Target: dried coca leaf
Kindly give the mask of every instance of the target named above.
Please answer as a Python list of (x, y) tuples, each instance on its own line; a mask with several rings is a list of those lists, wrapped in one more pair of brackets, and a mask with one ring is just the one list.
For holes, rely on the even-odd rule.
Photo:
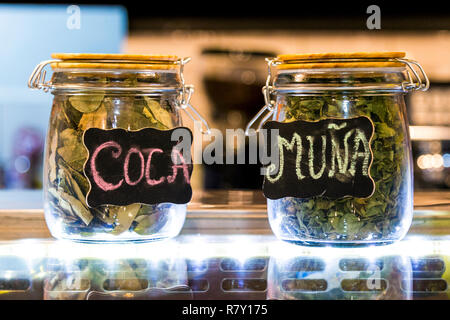
[(86, 113), (84, 113), (80, 121), (78, 126), (81, 132), (86, 130), (90, 128), (98, 128), (107, 129), (108, 117), (107, 111), (104, 105), (104, 103), (102, 103), (100, 107), (94, 112)]
[(175, 126), (174, 120), (172, 115), (168, 111), (163, 108), (159, 102), (155, 100), (145, 96), (145, 100), (147, 104), (148, 109), (144, 109), (144, 112), (148, 118), (151, 114), (151, 116), (164, 126), (166, 129)]
[(160, 105), (159, 101), (141, 96), (106, 96), (94, 92), (93, 94), (76, 95), (55, 99), (53, 120), (49, 131), (54, 133), (49, 142), (49, 149), (47, 162), (48, 170), (47, 176), (48, 180), (47, 198), (52, 213), (74, 233), (78, 233), (89, 236), (101, 231), (114, 235), (119, 235), (127, 231), (143, 235), (152, 234), (154, 228), (159, 231), (160, 226), (166, 222), (163, 218), (167, 214), (159, 214), (155, 206), (136, 204), (121, 207), (115, 206), (105, 206), (89, 208), (86, 203), (86, 195), (90, 187), (89, 183), (84, 174), (83, 169), (88, 155), (87, 150), (82, 142), (84, 131), (90, 128), (98, 128), (102, 129), (121, 128), (129, 130), (137, 130), (148, 127), (166, 130), (176, 125), (176, 117)]
[(69, 100), (70, 104), (77, 110), (83, 113), (88, 113), (96, 111), (99, 107), (104, 97), (104, 95), (88, 95), (82, 94), (84, 95), (75, 95), (70, 97)]
[(116, 235), (120, 234), (128, 230), (131, 226), (131, 225), (135, 218), (138, 212), (141, 207), (141, 204), (133, 204), (126, 206), (118, 206), (113, 208), (112, 212), (114, 212), (115, 218), (115, 227), (112, 233)]
[(61, 193), (61, 198), (69, 203), (73, 211), (85, 224), (85, 225), (89, 225), (93, 218), (93, 216), (87, 208), (83, 205), (81, 201), (70, 195), (66, 193)]
[(54, 182), (55, 181), (57, 177), (56, 158), (56, 154), (58, 142), (58, 133), (55, 133), (52, 138), (50, 146), (50, 152), (48, 162), (49, 178), (50, 182)]

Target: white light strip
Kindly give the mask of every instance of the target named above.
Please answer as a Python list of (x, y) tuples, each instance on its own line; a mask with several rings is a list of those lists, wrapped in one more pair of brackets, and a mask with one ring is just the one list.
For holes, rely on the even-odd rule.
[(437, 140), (450, 140), (450, 126), (410, 126), (410, 135), (412, 140), (430, 141)]

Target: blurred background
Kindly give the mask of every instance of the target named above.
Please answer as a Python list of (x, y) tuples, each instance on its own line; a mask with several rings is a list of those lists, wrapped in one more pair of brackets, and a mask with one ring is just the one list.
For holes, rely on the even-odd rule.
[[(249, 119), (263, 106), (264, 101), (261, 92), (267, 73), (265, 58), (282, 53), (298, 53), (368, 51), (405, 51), (408, 57), (421, 63), (431, 80), (431, 89), (427, 92), (410, 94), (407, 101), (415, 162), (415, 189), (450, 189), (450, 13), (438, 2), (428, 2), (419, 6), (380, 2), (381, 29), (368, 30), (366, 22), (370, 15), (366, 10), (371, 3), (279, 3), (268, 6), (260, 2), (247, 8), (237, 1), (227, 1), (214, 6), (193, 2), (181, 2), (138, 4), (114, 1), (108, 3), (86, 4), (82, 1), (77, 4), (50, 2), (46, 4), (14, 4), (0, 3), (0, 37), (2, 45), (0, 49), (0, 188), (5, 190), (16, 189), (40, 189), (42, 184), (42, 155), (52, 98), (51, 94), (29, 90), (26, 84), (32, 69), (41, 61), (49, 59), (52, 52), (170, 54), (193, 57), (185, 70), (186, 79), (196, 90), (191, 102), (208, 120), (213, 128), (244, 128)], [(262, 182), (257, 165), (212, 165), (199, 167), (194, 171), (193, 188), (206, 189), (259, 189)]]

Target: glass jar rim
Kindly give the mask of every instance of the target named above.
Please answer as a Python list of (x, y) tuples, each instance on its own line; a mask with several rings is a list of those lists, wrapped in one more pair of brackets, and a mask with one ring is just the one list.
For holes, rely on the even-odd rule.
[[(284, 91), (286, 83), (281, 84), (277, 82), (278, 76), (289, 73), (310, 74), (308, 75), (320, 74), (324, 75), (328, 73), (336, 75), (346, 73), (355, 75), (359, 73), (398, 74), (397, 79), (373, 83), (367, 82), (366, 86), (359, 84), (357, 86), (347, 83), (327, 85), (326, 80), (323, 87), (318, 83), (314, 83), (314, 90), (323, 91), (336, 90), (340, 91), (355, 90), (372, 90), (406, 92), (416, 90), (426, 91), (429, 86), (429, 80), (423, 69), (418, 62), (404, 58), (405, 52), (354, 52), (352, 53), (324, 53), (302, 54), (285, 54), (279, 55), (275, 58), (270, 58), (266, 59), (268, 63), (268, 77), (265, 85), (271, 90)], [(286, 89), (292, 91), (296, 86), (300, 91), (313, 89), (308, 84), (301, 81), (294, 81), (295, 83), (289, 84)], [(276, 79), (272, 79), (271, 72), (273, 66), (277, 73)]]
[[(99, 90), (97, 89), (120, 91), (131, 91), (135, 90), (152, 92), (155, 91), (178, 90), (186, 91), (183, 73), (184, 65), (192, 59), (190, 57), (180, 58), (174, 55), (145, 55), (123, 54), (96, 54), (74, 53), (56, 53), (52, 55), (52, 60), (44, 61), (37, 65), (33, 71), (28, 81), (28, 86), (33, 89), (41, 89), (45, 91), (54, 90), (77, 90)], [(78, 76), (85, 74), (94, 76), (110, 74), (113, 77), (129, 74), (134, 78), (141, 78), (142, 82), (135, 88), (128, 84), (122, 85), (118, 82), (110, 86), (102, 86), (101, 83), (96, 84), (90, 83), (82, 84), (83, 79), (80, 79), (80, 83), (59, 83), (54, 76), (59, 74), (70, 74)], [(54, 72), (51, 80), (46, 80), (46, 66), (50, 66)], [(166, 82), (160, 82), (151, 80), (151, 78), (157, 79), (161, 75)]]
[[(338, 91), (352, 92), (363, 91), (371, 92), (375, 91), (400, 93), (404, 92), (403, 84), (408, 79), (405, 71), (405, 67), (343, 67), (335, 68), (331, 67), (327, 68), (304, 68), (300, 66), (293, 69), (278, 69), (273, 81), (273, 94), (306, 93)], [(294, 82), (286, 82), (285, 77), (287, 77)], [(317, 79), (310, 83), (307, 79)], [(355, 79), (355, 81), (349, 81), (349, 79)], [(370, 80), (373, 78), (379, 80)]]

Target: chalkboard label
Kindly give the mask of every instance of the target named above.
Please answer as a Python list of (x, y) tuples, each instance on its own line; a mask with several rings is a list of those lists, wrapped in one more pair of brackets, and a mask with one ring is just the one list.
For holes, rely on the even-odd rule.
[(190, 184), (190, 178), (193, 170), (191, 158), (186, 161), (183, 151), (179, 146), (183, 140), (171, 141), (173, 130), (185, 130), (183, 136), (190, 137), (190, 141), (185, 141), (190, 149), (192, 141), (192, 133), (188, 128), (180, 127), (170, 130), (159, 130), (148, 127), (138, 131), (129, 131), (122, 129), (103, 130), (96, 128), (90, 128), (84, 132), (83, 142), (89, 153), (88, 158), (84, 166), (84, 172), (90, 184), (90, 189), (86, 197), (87, 206), (94, 207), (105, 204), (122, 206), (134, 203), (153, 204), (168, 202), (178, 204), (183, 204), (189, 202), (192, 196), (192, 190)]
[(375, 184), (369, 173), (373, 157), (370, 145), (374, 130), (373, 122), (365, 116), (347, 119), (327, 119), (314, 122), (300, 120), (288, 123), (283, 123), (272, 121), (266, 123), (263, 128), (267, 130), (267, 141), (272, 141), (271, 134), (276, 134), (275, 147), (270, 150), (270, 145), (265, 145), (270, 151), (278, 152), (279, 158), (278, 168), (274, 165), (267, 167), (263, 185), (263, 191), (265, 196), (270, 199), (278, 199), (284, 197), (308, 198), (319, 196), (334, 199), (350, 196), (361, 198), (371, 197), (375, 189)]

